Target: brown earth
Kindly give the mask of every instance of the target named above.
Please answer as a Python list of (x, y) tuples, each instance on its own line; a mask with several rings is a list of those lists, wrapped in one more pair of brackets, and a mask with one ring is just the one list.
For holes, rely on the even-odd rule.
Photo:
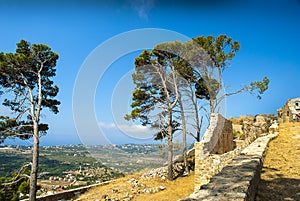
[(280, 124), (279, 129), (279, 134), (277, 138), (270, 142), (267, 152), (263, 167), (261, 176), (261, 180), (258, 187), (258, 192), (256, 197), (256, 201), (300, 201), (300, 123), (298, 122), (296, 123), (288, 123)]

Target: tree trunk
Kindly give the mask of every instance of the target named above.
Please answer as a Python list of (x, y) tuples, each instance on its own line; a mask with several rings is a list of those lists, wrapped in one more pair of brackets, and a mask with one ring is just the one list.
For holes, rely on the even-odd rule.
[(172, 119), (172, 111), (169, 110), (168, 113), (168, 178), (169, 180), (173, 180), (173, 136)]
[(200, 142), (200, 138), (201, 128), (201, 123), (199, 122), (199, 118), (198, 114), (199, 116), (198, 108), (196, 107), (195, 109), (198, 109), (196, 110), (195, 111), (195, 115), (196, 127), (196, 141), (199, 142)]
[[(197, 139), (196, 137), (197, 142), (200, 142), (200, 133), (202, 125), (203, 120), (203, 116), (202, 115), (201, 120), (199, 126), (197, 126)], [(199, 121), (199, 120), (198, 119), (198, 121)]]
[(195, 138), (197, 142), (200, 142), (200, 136), (202, 124), (202, 120), (203, 116), (201, 119), (201, 122), (199, 122), (199, 111), (197, 102), (196, 98), (197, 99), (194, 93), (191, 82), (189, 85), (190, 94), (191, 98), (195, 113), (195, 122), (196, 134), (196, 138)]
[(34, 131), (33, 137), (34, 135), (34, 140), (32, 158), (32, 164), (30, 178), (30, 188), (29, 197), (29, 201), (35, 201), (36, 199), (37, 181), (38, 168), (39, 152), (39, 142), (38, 127), (38, 123), (36, 122), (34, 122), (33, 133)]
[(187, 162), (187, 136), (186, 123), (184, 109), (181, 95), (179, 92), (179, 98), (178, 100), (180, 108), (181, 116), (182, 127), (183, 135), (183, 152), (184, 168), (185, 168), (184, 175), (189, 175), (189, 170)]
[(211, 115), (211, 114), (215, 112), (214, 102), (215, 101), (210, 98), (209, 100), (210, 104), (210, 117)]

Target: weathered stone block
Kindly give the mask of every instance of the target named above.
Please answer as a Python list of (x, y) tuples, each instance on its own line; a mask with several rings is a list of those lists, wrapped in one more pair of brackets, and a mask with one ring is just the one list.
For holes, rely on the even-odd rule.
[[(197, 142), (194, 144), (195, 154), (195, 190), (198, 190), (201, 185), (208, 183), (210, 178), (217, 173), (233, 158), (234, 154), (233, 152), (230, 154), (225, 154), (231, 152), (235, 147), (235, 143), (233, 140), (233, 136), (232, 123), (219, 114), (212, 114), (211, 118), (210, 125), (206, 131), (201, 142)], [(213, 154), (223, 154), (225, 155), (219, 156)]]
[(201, 142), (200, 149), (198, 154), (204, 158), (210, 154), (222, 154), (232, 150), (235, 148), (235, 143), (233, 140), (233, 135), (232, 122), (224, 117), (220, 114), (215, 113), (211, 115), (211, 119), (210, 124), (205, 133)]

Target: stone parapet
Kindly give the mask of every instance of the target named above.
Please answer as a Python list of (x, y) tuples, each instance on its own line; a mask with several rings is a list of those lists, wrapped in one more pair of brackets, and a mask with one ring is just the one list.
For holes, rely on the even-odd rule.
[[(49, 195), (39, 196), (35, 199), (38, 201), (48, 201), (65, 200), (71, 200), (77, 196), (84, 193), (93, 187), (94, 187), (108, 184), (117, 180), (110, 180), (112, 181), (103, 182), (99, 184), (95, 184), (78, 188), (64, 191), (55, 193), (56, 194)], [(27, 199), (29, 198), (21, 200), (22, 201), (27, 201), (30, 199)]]

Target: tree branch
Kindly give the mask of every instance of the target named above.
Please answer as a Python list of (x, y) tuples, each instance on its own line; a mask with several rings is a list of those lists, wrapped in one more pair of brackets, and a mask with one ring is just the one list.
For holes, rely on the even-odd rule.
[(31, 105), (30, 109), (31, 113), (31, 118), (34, 120), (36, 120), (35, 113), (35, 106), (34, 97), (32, 91), (27, 82), (22, 72), (21, 74), (22, 78), (25, 85), (28, 90), (30, 97), (30, 101)]
[(2, 183), (1, 185), (5, 186), (14, 184), (18, 182), (23, 179), (23, 177), (19, 178), (20, 176), (24, 176), (28, 178), (29, 178), (29, 176), (24, 174), (23, 173), (23, 172), (27, 167), (32, 165), (32, 163), (28, 163), (28, 164), (23, 165), (19, 170), (17, 174), (12, 180), (13, 181), (11, 181), (7, 183)]

